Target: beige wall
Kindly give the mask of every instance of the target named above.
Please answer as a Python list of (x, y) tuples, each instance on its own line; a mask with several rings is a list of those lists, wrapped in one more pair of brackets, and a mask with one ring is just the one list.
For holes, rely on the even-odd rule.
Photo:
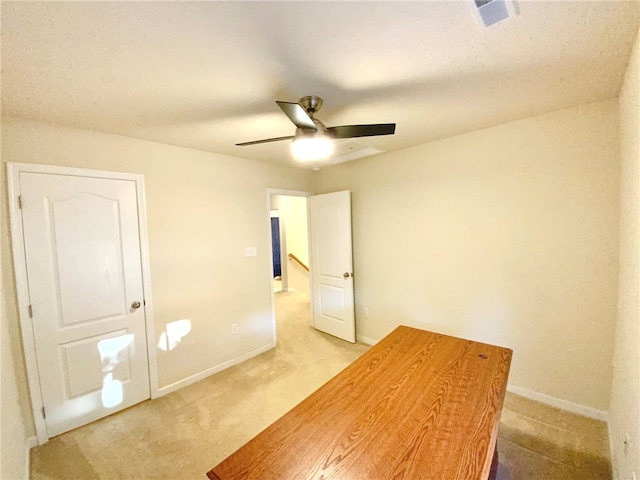
[[(317, 174), (317, 193), (346, 189), (353, 191), (354, 264), (358, 336), (378, 341), (400, 323), (501, 345), (515, 349), (509, 383), (567, 402), (600, 410), (608, 410), (618, 274), (618, 197), (619, 183), (617, 102), (613, 100), (550, 113), (360, 161), (327, 168)], [(364, 307), (369, 308), (369, 318), (362, 315)]]
[[(171, 352), (158, 351), (159, 386), (164, 387), (270, 344), (273, 338), (269, 264), (270, 246), (266, 188), (310, 190), (311, 173), (305, 171), (123, 137), (11, 119), (3, 119), (2, 138), (2, 162), (26, 162), (140, 173), (145, 175), (149, 237), (151, 281), (156, 333), (156, 343), (166, 324), (179, 319), (191, 319), (193, 331)], [(11, 314), (3, 320), (2, 331), (10, 330), (10, 343), (16, 348), (21, 345), (18, 332), (14, 285), (11, 279), (8, 309)], [(12, 260), (3, 248), (2, 255), (3, 277)], [(3, 354), (3, 380), (14, 375)], [(244, 247), (257, 246), (258, 257), (244, 257)], [(24, 383), (24, 367), (21, 359), (16, 368), (20, 382)], [(24, 443), (17, 436), (6, 438), (3, 427), (2, 442)], [(239, 323), (239, 335), (231, 335), (231, 323)], [(2, 211), (2, 224), (7, 225), (7, 212)], [(19, 402), (29, 403), (23, 394)], [(7, 187), (3, 184), (3, 200)], [(28, 434), (34, 434), (30, 425)]]
[[(621, 480), (631, 478), (632, 470), (640, 479), (640, 286), (640, 125), (640, 35), (636, 41), (619, 100), (620, 116), (620, 154), (621, 160), (620, 225), (620, 259), (618, 320), (616, 333), (612, 395), (609, 414), (610, 436), (614, 477)], [(624, 447), (625, 432), (630, 435), (630, 443)]]

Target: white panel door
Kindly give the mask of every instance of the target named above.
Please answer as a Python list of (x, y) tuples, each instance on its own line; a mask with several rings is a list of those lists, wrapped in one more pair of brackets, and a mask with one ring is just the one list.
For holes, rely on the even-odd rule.
[(150, 397), (136, 186), (134, 181), (65, 175), (21, 172), (19, 176), (23, 233), (36, 354), (48, 435), (53, 436), (85, 424), (144, 400)]
[(349, 191), (337, 192), (309, 197), (309, 210), (311, 241), (311, 269), (313, 300), (313, 320), (316, 329), (353, 343), (356, 341), (355, 328), (353, 271), (352, 266), (351, 198)]

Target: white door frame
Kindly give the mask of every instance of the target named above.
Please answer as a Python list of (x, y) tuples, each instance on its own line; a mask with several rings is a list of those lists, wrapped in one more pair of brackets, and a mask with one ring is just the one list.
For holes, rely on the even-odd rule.
[(159, 397), (158, 388), (155, 337), (150, 276), (148, 238), (144, 184), (144, 176), (140, 174), (96, 170), (57, 166), (7, 162), (8, 198), (11, 234), (19, 317), (33, 417), (39, 445), (46, 443), (49, 438), (46, 422), (42, 413), (44, 406), (40, 384), (40, 377), (37, 364), (33, 325), (29, 313), (30, 298), (27, 277), (27, 270), (22, 223), (22, 216), (19, 203), (20, 188), (19, 175), (23, 172), (85, 177), (95, 177), (109, 179), (127, 180), (135, 182), (136, 190), (142, 273), (147, 344), (147, 351), (149, 370), (150, 394), (151, 398)]
[[(308, 197), (314, 195), (312, 192), (280, 189), (272, 188), (267, 188), (267, 210), (266, 215), (268, 223), (267, 233), (268, 235), (268, 245), (272, 245), (270, 214), (272, 209), (271, 206), (271, 197), (274, 195), (278, 195), (302, 197)], [(271, 253), (269, 256), (270, 297), (273, 335), (273, 344), (276, 345), (276, 319), (274, 295), (273, 262), (273, 257)], [(307, 228), (309, 231), (309, 218), (307, 215)]]

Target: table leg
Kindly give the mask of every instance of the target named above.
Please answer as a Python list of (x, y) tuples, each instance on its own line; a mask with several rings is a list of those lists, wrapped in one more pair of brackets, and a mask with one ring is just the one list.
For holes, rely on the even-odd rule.
[(496, 480), (498, 468), (499, 458), (498, 450), (497, 446), (497, 442), (496, 441), (496, 446), (494, 452), (493, 458), (488, 479), (489, 480)]

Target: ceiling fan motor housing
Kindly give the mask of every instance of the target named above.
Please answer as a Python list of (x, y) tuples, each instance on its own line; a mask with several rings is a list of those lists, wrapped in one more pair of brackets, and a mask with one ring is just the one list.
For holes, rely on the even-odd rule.
[(328, 135), (327, 129), (325, 125), (319, 120), (315, 118), (311, 118), (316, 128), (314, 129), (297, 127), (295, 135), (296, 138), (303, 136)]
[(306, 110), (310, 117), (313, 117), (313, 114), (319, 111), (323, 104), (323, 98), (316, 96), (312, 95), (303, 97), (299, 100), (299, 104)]

